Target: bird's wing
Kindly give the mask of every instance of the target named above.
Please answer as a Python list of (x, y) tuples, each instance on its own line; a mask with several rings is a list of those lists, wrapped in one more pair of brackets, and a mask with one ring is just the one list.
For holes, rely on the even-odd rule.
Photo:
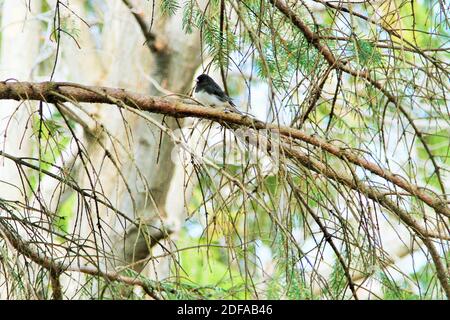
[(235, 104), (231, 98), (223, 91), (217, 83), (213, 82), (210, 88), (212, 91), (219, 99), (220, 100), (224, 102), (228, 102), (229, 103), (231, 107), (230, 109), (235, 112), (243, 114), (237, 109), (237, 108)]
[(210, 84), (208, 90), (209, 88), (212, 92), (214, 94), (222, 101), (231, 102), (232, 104), (231, 98), (225, 94), (225, 93), (220, 87), (217, 83), (214, 82)]

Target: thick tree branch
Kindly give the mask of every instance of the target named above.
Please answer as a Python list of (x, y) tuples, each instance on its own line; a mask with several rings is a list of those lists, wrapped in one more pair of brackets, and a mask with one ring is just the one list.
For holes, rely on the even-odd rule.
[(423, 242), (427, 248), (435, 265), (437, 276), (448, 299), (450, 299), (450, 286), (448, 272), (442, 261), (438, 251), (434, 245), (426, 228), (421, 227), (409, 213), (399, 207), (396, 203), (389, 199), (377, 190), (363, 183), (354, 177), (347, 176), (338, 173), (331, 167), (311, 158), (307, 155), (296, 150), (287, 150), (287, 152), (293, 153), (295, 158), (304, 166), (346, 186), (364, 195), (376, 203), (378, 203), (398, 216), (402, 222), (412, 229)]
[(365, 71), (360, 71), (353, 69), (343, 62), (335, 57), (331, 50), (325, 45), (320, 42), (320, 36), (312, 31), (292, 10), (284, 1), (278, 0), (270, 0), (271, 3), (286, 17), (291, 20), (292, 24), (300, 30), (308, 42), (312, 44), (321, 54), (331, 67), (338, 69), (357, 78), (361, 78), (365, 80), (382, 93), (387, 99), (391, 103), (397, 107), (398, 109), (405, 117), (414, 130), (419, 140), (422, 144), (430, 159), (434, 167), (437, 178), (444, 197), (446, 197), (446, 193), (445, 188), (441, 174), (440, 168), (423, 134), (414, 123), (410, 115), (400, 102), (398, 97), (389, 92), (384, 86), (384, 85), (370, 76), (369, 72)]
[(177, 101), (130, 92), (123, 89), (100, 87), (84, 86), (79, 84), (62, 82), (45, 82), (41, 83), (23, 82), (0, 82), (0, 99), (27, 100), (36, 100), (54, 103), (59, 101), (64, 102), (105, 103), (121, 106), (125, 104), (129, 107), (154, 113), (159, 113), (178, 118), (193, 117), (212, 120), (218, 122), (242, 126), (255, 129), (272, 130), (285, 137), (301, 141), (326, 151), (332, 155), (366, 169), (408, 192), (411, 196), (415, 196), (439, 213), (450, 218), (450, 208), (444, 200), (437, 196), (430, 190), (422, 188), (410, 183), (404, 178), (389, 171), (359, 156), (352, 151), (340, 148), (317, 137), (311, 136), (300, 130), (274, 124), (270, 124), (233, 113), (228, 113), (212, 108), (182, 103)]
[[(361, 193), (394, 213), (420, 237), (428, 249), (435, 264), (438, 277), (448, 297), (450, 297), (450, 289), (445, 268), (438, 253), (431, 240), (429, 232), (418, 224), (410, 215), (376, 189), (372, 188), (353, 177), (338, 173), (331, 167), (310, 157), (285, 141), (299, 140), (319, 148), (341, 159), (366, 169), (376, 174), (420, 199), (435, 209), (435, 211), (450, 217), (450, 209), (445, 202), (426, 193), (421, 189), (400, 177), (357, 155), (351, 151), (342, 149), (318, 138), (310, 136), (299, 130), (267, 123), (236, 114), (223, 112), (217, 109), (185, 104), (178, 101), (155, 97), (129, 92), (122, 89), (99, 87), (90, 87), (72, 83), (63, 83), (47, 82), (41, 83), (19, 82), (0, 82), (0, 99), (29, 100), (37, 100), (52, 103), (69, 101), (77, 103), (82, 102), (115, 104), (121, 107), (125, 107), (173, 116), (177, 118), (186, 117), (194, 117), (208, 119), (233, 126), (242, 126), (254, 129), (273, 130), (285, 137), (282, 147), (286, 155), (300, 163), (304, 166)], [(59, 270), (53, 270), (56, 275)]]

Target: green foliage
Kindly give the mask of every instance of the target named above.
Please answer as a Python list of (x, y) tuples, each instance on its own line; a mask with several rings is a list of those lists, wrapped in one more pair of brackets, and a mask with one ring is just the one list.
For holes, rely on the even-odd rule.
[(362, 66), (377, 66), (381, 64), (381, 54), (377, 49), (371, 42), (361, 39), (355, 39), (352, 44), (352, 48), (353, 52), (357, 55), (358, 59), (358, 63)]
[(380, 276), (383, 288), (384, 299), (391, 300), (395, 299), (404, 300), (415, 300), (421, 298), (414, 294), (408, 289), (408, 285), (406, 281), (400, 283), (392, 280), (389, 276), (382, 272)]
[[(380, 272), (378, 276), (382, 285), (384, 299), (414, 300), (421, 299), (445, 299), (445, 296), (441, 293), (437, 294), (439, 285), (438, 280), (436, 277), (435, 268), (432, 263), (426, 263), (424, 266), (412, 273), (403, 277), (403, 278), (394, 280), (392, 276), (385, 272)], [(447, 253), (447, 259), (450, 257)]]
[[(213, 299), (241, 299), (245, 297), (245, 291), (242, 290), (245, 280), (240, 273), (237, 265), (230, 264), (228, 249), (219, 247), (219, 241), (212, 239), (208, 240), (204, 238), (195, 238), (191, 236), (186, 232), (182, 232), (177, 243), (179, 247), (192, 249), (183, 250), (179, 254), (179, 266), (174, 265), (172, 272), (175, 276), (180, 277), (180, 283), (184, 286), (190, 286), (192, 291), (195, 286), (197, 292), (201, 287), (203, 292)], [(170, 297), (176, 299), (181, 298), (177, 294)], [(183, 298), (189, 298), (189, 294)]]
[(184, 31), (188, 34), (192, 33), (196, 29), (201, 29), (208, 21), (207, 15), (198, 7), (196, 1), (189, 0), (184, 3), (183, 7), (182, 26)]
[[(386, 200), (398, 197), (395, 202), (413, 218), (426, 218), (423, 202), (394, 188), (380, 176), (374, 178), (370, 171), (358, 168), (352, 163), (341, 159), (303, 141), (292, 139), (292, 147), (316, 163), (323, 164), (327, 170), (316, 170), (303, 161), (285, 155), (281, 174), (261, 174), (255, 168), (215, 161), (212, 169), (200, 162), (195, 164), (194, 181), (198, 182), (188, 207), (188, 222), (177, 239), (174, 248), (169, 280), (153, 281), (130, 269), (123, 270), (121, 274), (143, 281), (166, 299), (241, 299), (248, 298), (297, 299), (348, 298), (348, 283), (343, 267), (338, 260), (321, 261), (325, 241), (311, 216), (293, 195), (292, 186), (287, 183), (287, 174), (309, 207), (317, 214), (337, 240), (345, 244), (341, 253), (351, 264), (349, 268), (368, 278), (374, 275), (372, 268), (382, 259), (389, 262), (389, 258), (374, 252), (385, 243), (378, 242), (382, 223), (377, 220), (381, 216), (391, 222), (398, 223), (386, 212), (378, 212), (383, 201), (371, 201), (364, 190), (373, 189), (382, 192)], [(401, 164), (405, 179), (424, 181), (435, 189), (440, 189), (435, 168), (430, 165), (430, 155), (418, 139), (410, 143), (410, 136), (416, 135), (411, 128), (415, 120), (430, 120), (436, 118), (448, 124), (445, 73), (436, 66), (443, 54), (448, 58), (448, 52), (427, 53), (429, 60), (415, 51), (414, 46), (444, 48), (444, 44), (435, 33), (449, 34), (426, 15), (431, 3), (405, 2), (399, 6), (400, 20), (407, 28), (403, 30), (393, 21), (392, 26), (367, 24), (356, 16), (346, 27), (337, 10), (327, 10), (317, 26), (301, 3), (291, 8), (346, 67), (369, 74), (406, 107), (411, 103), (411, 122), (394, 103), (386, 104), (386, 94), (363, 77), (354, 77), (343, 71), (342, 82), (335, 90), (337, 70), (331, 71), (312, 114), (301, 129), (377, 164), (383, 169), (391, 169), (391, 161), (396, 162), (397, 148), (389, 146), (383, 133), (389, 123), (399, 150), (413, 149), (408, 160)], [(161, 0), (160, 9), (163, 16), (170, 17), (182, 11), (182, 27), (186, 34), (200, 31), (202, 54), (211, 58), (216, 68), (239, 70), (247, 82), (260, 81), (270, 87), (271, 101), (282, 113), (301, 111), (329, 64), (292, 21), (266, 2), (257, 0), (225, 2), (226, 9), (221, 22), (220, 0), (211, 0), (205, 8), (200, 8), (196, 1)], [(52, 115), (46, 119), (32, 116), (34, 164), (43, 170), (50, 170), (71, 139), (60, 114), (51, 109)], [(387, 299), (412, 299), (442, 297), (433, 264), (429, 263), (422, 269), (397, 280), (384, 271), (374, 276), (382, 283), (383, 297)], [(87, 284), (80, 289), (85, 297), (120, 299), (142, 299), (146, 296), (124, 283), (88, 276)], [(444, 173), (450, 162), (449, 131), (443, 126), (438, 129), (419, 128), (432, 154)], [(58, 232), (66, 235), (79, 195), (73, 194), (59, 203), (52, 222)], [(275, 269), (268, 278), (263, 277), (256, 244), (262, 243), (267, 250)], [(76, 40), (79, 34), (73, 17), (63, 17), (60, 28)], [(38, 193), (42, 172), (34, 171), (27, 177), (32, 182), (27, 195), (32, 198)], [(21, 273), (13, 268), (12, 275), (19, 289), (26, 290)], [(321, 284), (317, 282), (316, 274), (322, 277), (322, 264), (332, 268), (331, 273)], [(261, 280), (267, 280), (264, 295), (257, 296), (252, 281), (259, 285)], [(303, 270), (304, 254), (312, 255), (315, 249), (317, 253), (307, 271)], [(383, 26), (402, 31), (400, 37), (386, 37)], [(36, 287), (44, 291), (44, 298), (51, 296), (41, 274)], [(341, 173), (348, 173), (354, 179), (355, 191), (340, 177)], [(330, 118), (335, 89), (333, 123), (330, 132), (323, 132)], [(302, 252), (304, 239), (316, 241), (306, 254)], [(85, 9), (91, 13), (95, 11), (95, 1), (85, 1)], [(441, 92), (436, 91), (433, 81), (442, 81)], [(313, 292), (313, 282), (321, 287), (318, 295)], [(95, 185), (102, 189), (101, 181), (95, 175)], [(5, 209), (7, 202), (0, 198), (0, 206)], [(243, 185), (232, 184), (229, 175)], [(44, 0), (43, 10), (52, 10)], [(331, 171), (337, 178), (324, 177)], [(356, 11), (364, 9), (362, 5), (355, 5)], [(201, 229), (200, 235), (193, 232), (196, 227)], [(123, 158), (119, 165), (128, 168)], [(7, 247), (0, 243), (1, 254)], [(57, 172), (64, 178), (67, 172)], [(368, 8), (366, 16), (374, 12)], [(406, 39), (414, 45), (402, 43)]]
[[(39, 117), (34, 117), (33, 132), (31, 137), (35, 139), (38, 150), (34, 151), (39, 154), (39, 167), (44, 170), (50, 170), (60, 155), (62, 150), (68, 145), (70, 138), (65, 133), (65, 131), (60, 123), (61, 116), (56, 112), (48, 119), (44, 119), (41, 121)], [(41, 173), (35, 172), (31, 180), (31, 186), (34, 191), (37, 183), (38, 174), (42, 178), (45, 176)]]
[(202, 29), (203, 33), (204, 42), (205, 42), (208, 55), (212, 57), (215, 64), (218, 68), (222, 67), (227, 68), (230, 64), (229, 58), (232, 51), (236, 49), (236, 39), (235, 35), (227, 30), (220, 30), (219, 19), (210, 19), (206, 22), (205, 22)]
[[(66, 131), (61, 124), (61, 116), (58, 112), (54, 112), (49, 119), (45, 118), (41, 120), (38, 116), (33, 117), (32, 137), (36, 143), (37, 150), (33, 151), (38, 154), (39, 163), (35, 163), (41, 170), (52, 171), (55, 162), (60, 157), (62, 152), (70, 142), (70, 138), (67, 136)], [(66, 233), (70, 217), (72, 216), (73, 207), (77, 198), (75, 194), (64, 202), (59, 204), (57, 213), (53, 218), (54, 225), (59, 232)], [(30, 189), (29, 196), (38, 191), (40, 181), (47, 175), (42, 172), (32, 170), (29, 175)], [(60, 176), (65, 173), (59, 172)], [(74, 125), (72, 122), (68, 125)]]
[(348, 282), (342, 265), (336, 257), (333, 267), (329, 282), (329, 288), (331, 296), (334, 299), (341, 299), (345, 296), (345, 292), (348, 287)]
[(256, 70), (259, 77), (265, 79), (270, 78), (275, 88), (281, 90), (289, 86), (291, 79), (295, 78), (296, 73), (300, 71), (307, 74), (314, 73), (319, 71), (324, 62), (322, 57), (313, 46), (309, 45), (302, 33), (288, 26), (286, 30), (274, 30), (262, 27), (261, 31), (258, 37), (262, 52), (256, 59)]
[[(72, 194), (67, 200), (63, 202), (59, 205), (57, 215), (54, 219), (54, 225), (58, 231), (62, 232), (63, 234), (67, 234), (68, 230), (69, 222), (73, 215), (76, 204), (77, 199), (75, 194)], [(63, 241), (63, 239), (59, 240)]]
[(183, 29), (188, 34), (192, 33), (194, 29), (201, 30), (202, 36), (208, 55), (212, 57), (215, 64), (219, 68), (223, 67), (228, 68), (230, 55), (236, 48), (236, 35), (228, 29), (224, 27), (221, 32), (218, 9), (219, 1), (215, 1), (209, 2), (207, 12), (202, 11), (197, 5), (196, 1), (189, 0), (184, 2), (183, 9), (182, 25)]
[[(434, 299), (438, 298), (441, 299), (445, 299), (445, 296), (441, 294), (436, 296), (436, 288), (440, 287), (439, 286), (437, 277), (436, 279), (436, 274), (435, 267), (431, 263), (427, 263), (415, 273), (410, 276), (419, 284), (420, 298), (425, 299)], [(446, 254), (446, 259), (450, 259), (450, 253)]]
[(173, 16), (180, 7), (177, 0), (162, 0), (160, 5), (160, 9), (162, 14), (168, 16)]
[(301, 270), (298, 266), (298, 256), (293, 252), (286, 250), (287, 239), (280, 233), (272, 244), (274, 259), (277, 263), (275, 272), (273, 273), (273, 277), (269, 280), (267, 291), (268, 299), (279, 299), (310, 300), (318, 298), (312, 292), (312, 288), (306, 283)]
[[(440, 130), (432, 134), (426, 135), (424, 138), (427, 144), (430, 151), (435, 159), (439, 163), (443, 166), (450, 166), (450, 134), (449, 130)], [(419, 171), (422, 175), (426, 183), (430, 185), (439, 190), (440, 186), (436, 172), (433, 168), (430, 168), (427, 164), (429, 160), (429, 155), (425, 148), (421, 142), (417, 141), (416, 146), (418, 151), (419, 157), (423, 162), (423, 166), (419, 167)]]
[(194, 4), (192, 0), (185, 2), (183, 8), (182, 26), (184, 31), (188, 34), (191, 34), (193, 31), (195, 16), (194, 17), (195, 8)]

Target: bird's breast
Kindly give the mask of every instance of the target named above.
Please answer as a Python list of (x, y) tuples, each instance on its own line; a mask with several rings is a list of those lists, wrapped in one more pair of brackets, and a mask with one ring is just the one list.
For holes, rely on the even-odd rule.
[(217, 107), (223, 106), (227, 104), (226, 102), (222, 101), (216, 96), (208, 93), (202, 90), (201, 91), (197, 91), (193, 93), (194, 98), (203, 104), (211, 106), (219, 106)]

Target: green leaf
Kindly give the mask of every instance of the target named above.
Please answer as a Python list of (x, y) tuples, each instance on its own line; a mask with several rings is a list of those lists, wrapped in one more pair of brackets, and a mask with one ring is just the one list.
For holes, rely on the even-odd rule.
[(162, 0), (161, 3), (160, 7), (161, 11), (164, 16), (171, 16), (175, 14), (176, 12), (180, 7), (178, 4), (178, 1), (174, 0)]
[(358, 61), (360, 65), (365, 66), (378, 66), (381, 62), (381, 55), (375, 46), (371, 42), (364, 40), (360, 39), (356, 39), (353, 44), (352, 48), (354, 52), (358, 57)]

